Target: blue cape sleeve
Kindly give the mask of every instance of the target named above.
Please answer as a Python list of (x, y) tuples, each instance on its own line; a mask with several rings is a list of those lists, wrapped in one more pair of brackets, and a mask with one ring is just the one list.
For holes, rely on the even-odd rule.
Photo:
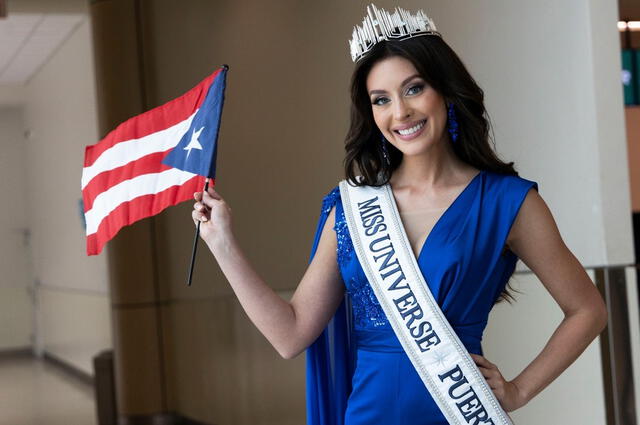
[[(343, 425), (347, 402), (351, 389), (351, 380), (354, 366), (353, 351), (350, 346), (351, 336), (351, 321), (348, 295), (345, 297), (327, 326), (316, 341), (306, 349), (306, 391), (307, 425)], [(324, 225), (331, 210), (339, 199), (339, 188), (335, 187), (323, 200), (321, 212), (317, 227), (310, 258), (310, 262), (314, 257)]]

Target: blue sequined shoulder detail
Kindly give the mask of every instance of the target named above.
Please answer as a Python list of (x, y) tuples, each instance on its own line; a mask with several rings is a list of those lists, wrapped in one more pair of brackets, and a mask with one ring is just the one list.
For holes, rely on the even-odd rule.
[(337, 186), (331, 190), (323, 199), (322, 204), (322, 208), (321, 210), (322, 214), (329, 214), (333, 206), (335, 205), (337, 200), (340, 196), (339, 187)]
[(336, 208), (336, 216), (334, 228), (337, 239), (337, 261), (341, 267), (346, 267), (347, 262), (351, 260), (353, 253), (353, 246), (344, 214), (344, 210), (341, 208)]
[[(337, 238), (337, 260), (340, 266), (344, 267), (351, 258), (353, 251), (353, 246), (351, 240), (342, 208), (336, 208), (335, 223), (333, 228), (336, 232)], [(332, 208), (336, 205), (340, 195), (339, 187), (337, 186), (324, 197), (322, 205), (322, 214), (329, 214)]]
[[(337, 237), (337, 260), (340, 266), (344, 267), (351, 258), (353, 251), (353, 247), (342, 208), (336, 208), (334, 229)], [(338, 199), (340, 199), (340, 194), (339, 187), (337, 186), (324, 197), (322, 205), (322, 214), (328, 214), (334, 206), (336, 206)]]
[[(352, 306), (354, 319), (356, 327), (366, 329), (377, 328), (381, 326), (388, 326), (388, 321), (373, 291), (366, 278), (358, 278), (354, 276), (349, 279), (347, 286), (347, 291), (352, 300)], [(336, 233), (337, 241), (337, 260), (340, 268), (344, 270), (348, 268), (354, 254), (354, 249), (344, 213), (343, 208), (336, 207), (335, 222), (334, 229)], [(327, 215), (340, 198), (339, 187), (335, 187), (323, 200), (323, 210)]]

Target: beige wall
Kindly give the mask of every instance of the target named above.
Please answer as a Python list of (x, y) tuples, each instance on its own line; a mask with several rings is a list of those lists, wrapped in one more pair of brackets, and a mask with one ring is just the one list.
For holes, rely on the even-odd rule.
[[(179, 4), (166, 0), (149, 6), (145, 28), (154, 35), (148, 38), (154, 105), (183, 93), (222, 63), (230, 64), (227, 93), (218, 157), (218, 191), (233, 208), (236, 234), (255, 267), (271, 286), (281, 291), (293, 291), (304, 271), (322, 196), (341, 179), (342, 144), (348, 120), (348, 82), (352, 66), (346, 44), (354, 24), (362, 18), (365, 2), (300, 3), (292, 1), (267, 3), (251, 0)], [(539, 182), (541, 194), (551, 208), (568, 246), (586, 266), (632, 261), (627, 170), (617, 165), (626, 163), (622, 119), (615, 1), (472, 2), (456, 0), (445, 2), (409, 1), (404, 7), (427, 9), (483, 88), (495, 129), (497, 149), (505, 160), (514, 160), (523, 177)], [(188, 416), (215, 423), (277, 423), (301, 423), (304, 417), (302, 361), (286, 362), (277, 358), (261, 336), (252, 329), (211, 256), (203, 249), (198, 258), (194, 287), (183, 286), (192, 231), (188, 204), (166, 211), (158, 222), (160, 275), (172, 301), (166, 307), (168, 356), (167, 369), (172, 384), (171, 407)], [(562, 318), (556, 305), (533, 276), (520, 278), (526, 293), (514, 309), (496, 309), (484, 345), (491, 358), (512, 374), (533, 358)], [(577, 409), (576, 400), (589, 399), (591, 404), (581, 423), (599, 423), (604, 414), (599, 354), (597, 340), (565, 376), (518, 414), (518, 424), (539, 423), (540, 408), (555, 418)], [(256, 385), (270, 377), (259, 373), (274, 370), (282, 374), (268, 390)], [(544, 319), (534, 338), (524, 339), (532, 317)], [(573, 390), (574, 399), (558, 398), (574, 377), (582, 384)], [(256, 415), (252, 421), (223, 406), (239, 406)], [(257, 361), (241, 363), (233, 359), (236, 354)], [(527, 347), (512, 356), (512, 346)], [(395, 4), (383, 0), (377, 4), (386, 8)]]
[[(534, 275), (527, 273), (515, 275), (511, 282), (514, 288), (522, 292), (516, 296), (517, 302), (513, 304), (500, 303), (492, 310), (483, 341), (484, 355), (499, 366), (501, 372), (506, 379), (513, 379), (536, 357), (564, 316), (549, 294)], [(524, 407), (510, 414), (516, 424), (568, 424), (601, 425), (606, 423), (602, 371), (600, 364), (600, 342), (597, 338), (577, 360), (554, 382)]]
[[(28, 215), (24, 196), (26, 189), (25, 181), (27, 174), (24, 164), (26, 163), (23, 116), (21, 109), (16, 106), (0, 106), (0, 197), (4, 206), (0, 209), (0, 322), (0, 350), (30, 347), (31, 343), (33, 308), (29, 290), (31, 283), (28, 243)], [(11, 95), (6, 99), (14, 99), (19, 96), (16, 90), (11, 90)], [(7, 94), (7, 90), (3, 90), (0, 94)]]
[[(341, 178), (340, 160), (348, 110), (347, 85), (352, 65), (345, 45), (352, 25), (362, 17), (364, 3), (328, 2), (303, 6), (290, 0), (268, 5), (260, 1), (179, 3), (167, 1), (147, 2), (150, 58), (154, 103), (159, 104), (185, 91), (223, 62), (230, 65), (228, 95), (219, 151), (218, 190), (233, 207), (236, 233), (259, 272), (287, 298), (304, 271), (322, 196)], [(498, 149), (505, 159), (515, 160), (523, 176), (537, 181), (570, 248), (588, 265), (631, 261), (626, 174), (624, 146), (620, 131), (621, 99), (612, 59), (619, 52), (610, 43), (616, 34), (608, 25), (615, 20), (615, 2), (464, 2), (460, 0), (447, 2), (410, 2), (404, 6), (427, 8), (452, 46), (458, 51), (487, 94), (487, 104), (495, 124)], [(25, 89), (25, 118), (33, 138), (27, 140), (25, 169), (39, 170), (27, 179), (28, 204), (47, 208), (30, 208), (27, 218), (32, 227), (34, 277), (44, 285), (38, 291), (39, 330), (44, 350), (87, 371), (92, 353), (110, 345), (106, 265), (104, 257), (86, 258), (77, 205), (82, 147), (97, 140), (90, 54), (90, 32), (85, 21)], [(192, 230), (188, 216), (189, 204), (166, 211), (157, 222), (162, 285), (168, 300), (164, 309), (169, 407), (199, 420), (220, 423), (300, 424), (304, 416), (303, 357), (287, 362), (280, 359), (246, 319), (210, 255), (200, 251), (193, 288), (183, 287)], [(485, 340), (486, 353), (513, 375), (543, 343), (562, 316), (536, 280), (530, 276), (519, 279), (525, 294), (514, 309), (503, 306), (495, 310)], [(560, 419), (574, 400), (559, 399), (570, 378), (579, 379), (582, 399), (590, 401), (588, 413), (595, 422), (603, 417), (596, 341), (579, 361), (548, 390), (517, 414), (518, 423), (536, 423), (542, 409)], [(545, 318), (538, 327), (524, 320), (530, 316)], [(503, 350), (505, 345), (523, 347), (519, 353)]]
[[(617, 28), (617, 2), (613, 0), (585, 2), (581, 0), (517, 2), (451, 0), (447, 2), (431, 2), (427, 5), (447, 40), (463, 59), (485, 92), (487, 107), (494, 125), (497, 150), (506, 159), (514, 161), (522, 176), (539, 182), (541, 194), (553, 213), (565, 242), (584, 266), (631, 263), (633, 256), (628, 192), (629, 182), (627, 167), (618, 165), (626, 163), (622, 93), (620, 87), (620, 50)], [(417, 8), (421, 3), (415, 0), (412, 5)]]
[[(585, 267), (633, 263), (634, 259), (630, 210), (629, 185), (620, 80), (619, 40), (616, 28), (617, 4), (611, 1), (467, 2), (454, 0), (447, 2), (431, 2), (429, 7), (445, 36), (459, 53), (485, 91), (488, 109), (494, 124), (497, 149), (504, 159), (514, 160), (522, 176), (538, 182), (541, 195), (550, 207), (566, 244)], [(536, 276), (522, 273), (514, 278), (514, 286), (522, 291), (514, 305), (501, 304), (492, 311), (483, 342), (487, 357), (503, 369), (509, 379), (513, 378), (537, 355), (562, 319), (562, 313)], [(560, 423), (603, 424), (605, 410), (599, 341), (597, 339), (564, 374), (526, 406), (513, 413), (517, 424)], [(518, 269), (526, 270), (521, 262)]]
[[(156, 105), (184, 92), (222, 63), (231, 65), (218, 158), (218, 190), (233, 207), (236, 234), (259, 273), (284, 297), (288, 297), (304, 272), (322, 196), (341, 179), (342, 142), (348, 121), (348, 81), (352, 67), (346, 44), (352, 25), (362, 18), (365, 2), (298, 3), (291, 0), (273, 4), (255, 0), (210, 2), (146, 2), (151, 96)], [(523, 177), (539, 181), (542, 195), (550, 206), (568, 245), (585, 265), (631, 262), (628, 190), (626, 177), (624, 144), (620, 126), (622, 102), (613, 57), (618, 54), (615, 27), (615, 1), (469, 2), (458, 0), (446, 2), (408, 2), (406, 8), (424, 7), (434, 17), (448, 42), (457, 50), (487, 94), (487, 104), (495, 125), (498, 150), (506, 160), (514, 160)], [(20, 226), (28, 221), (32, 235), (33, 279), (42, 283), (37, 292), (39, 347), (89, 373), (91, 356), (111, 344), (106, 256), (86, 257), (78, 204), (83, 147), (97, 140), (90, 30), (86, 20), (24, 89), (24, 118), (32, 138), (25, 140), (22, 167), (26, 173), (27, 215), (10, 218)], [(193, 230), (187, 204), (166, 211), (157, 222), (161, 285), (166, 299), (163, 315), (169, 408), (202, 421), (225, 424), (300, 424), (304, 417), (304, 355), (292, 361), (282, 361), (248, 321), (210, 255), (201, 249), (193, 288), (185, 288), (184, 281)], [(510, 375), (516, 374), (545, 342), (562, 315), (534, 277), (525, 275), (517, 282), (525, 292), (515, 307), (501, 306), (493, 312), (484, 345), (488, 356)], [(576, 399), (589, 400), (590, 423), (600, 423), (603, 411), (598, 352), (596, 341), (562, 378), (516, 415), (518, 424), (537, 423), (542, 409), (557, 418), (571, 410)], [(16, 287), (0, 285), (0, 300), (13, 300), (26, 306), (16, 313), (0, 304), (0, 318), (29, 316), (26, 282)], [(0, 336), (0, 343), (23, 344), (29, 334), (24, 327)], [(575, 399), (564, 399), (570, 378), (581, 382)], [(543, 317), (538, 326), (526, 319)]]
[(85, 251), (85, 239), (79, 204), (81, 197), (80, 182), (85, 146), (98, 141), (95, 105), (95, 92), (89, 23), (87, 17), (24, 88), (25, 125), (31, 135), (26, 143), (28, 161), (24, 165), (29, 171), (27, 181), (27, 195), (28, 215), (32, 236), (33, 274), (39, 284), (37, 294), (36, 351), (42, 350), (88, 373), (92, 373), (91, 359), (97, 352), (111, 346), (110, 320), (107, 313), (109, 304), (106, 256), (87, 257)]
[[(257, 1), (176, 4), (169, 1), (154, 1), (147, 28), (155, 28), (151, 53), (156, 105), (183, 93), (223, 63), (230, 64), (226, 99), (218, 153), (217, 188), (233, 207), (236, 234), (253, 264), (268, 283), (287, 298), (305, 271), (322, 197), (339, 181), (341, 173), (342, 140), (346, 131), (348, 111), (347, 79), (351, 65), (344, 37), (340, 32), (326, 33), (327, 23), (346, 29), (353, 19), (345, 17), (347, 6), (342, 3), (325, 4), (285, 2), (268, 3)], [(210, 423), (231, 424), (304, 424), (304, 355), (292, 361), (283, 361), (247, 319), (210, 254), (202, 247), (196, 265), (194, 284), (189, 289), (184, 284), (193, 232), (188, 203), (165, 211), (158, 222), (158, 242), (161, 286), (168, 288), (170, 301), (166, 308), (169, 393), (169, 407), (189, 417)], [(328, 38), (318, 46), (318, 33)]]
[(111, 347), (110, 309), (107, 295), (96, 291), (59, 288), (44, 285), (38, 289), (38, 304), (41, 318), (40, 331), (43, 336), (43, 348), (47, 354), (65, 362), (91, 375), (93, 374), (92, 358), (100, 351)]
[[(286, 298), (303, 272), (321, 196), (340, 179), (341, 142), (346, 128), (348, 76), (351, 68), (345, 42), (352, 26), (362, 14), (363, 4), (336, 2), (303, 5), (289, 0), (267, 5), (259, 1), (182, 3), (160, 1), (144, 3), (145, 69), (152, 107), (181, 94), (222, 63), (230, 63), (229, 86), (219, 154), (218, 189), (233, 207), (237, 233), (250, 258), (268, 282)], [(627, 263), (632, 260), (627, 173), (622, 128), (621, 99), (618, 81), (615, 2), (459, 2), (411, 2), (406, 7), (426, 7), (435, 18), (449, 43), (459, 52), (487, 93), (487, 103), (495, 124), (498, 150), (506, 160), (515, 160), (524, 177), (539, 181), (542, 194), (550, 206), (568, 245), (586, 266)], [(210, 423), (300, 423), (304, 415), (302, 357), (288, 363), (280, 360), (247, 320), (210, 256), (201, 250), (193, 288), (183, 287), (192, 230), (188, 204), (164, 212), (156, 223), (162, 296), (166, 301), (162, 316), (170, 409)], [(540, 350), (563, 316), (535, 277), (521, 274), (517, 281), (524, 293), (516, 306), (500, 305), (492, 315), (485, 342), (487, 355), (513, 377)], [(563, 376), (525, 408), (514, 414), (518, 423), (540, 423), (542, 411), (559, 422), (603, 423), (604, 411), (598, 340)], [(567, 413), (579, 411), (581, 416), (566, 417)]]
[(24, 88), (21, 86), (6, 85), (4, 86), (0, 86), (0, 107), (6, 107), (15, 108), (23, 103), (24, 97)]

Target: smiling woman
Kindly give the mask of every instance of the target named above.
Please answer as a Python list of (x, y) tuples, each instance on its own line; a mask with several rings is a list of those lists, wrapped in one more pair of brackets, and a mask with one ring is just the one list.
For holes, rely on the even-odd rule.
[[(201, 233), (249, 317), (284, 358), (292, 358), (307, 349), (307, 424), (312, 425), (444, 425), (449, 423), (512, 424), (507, 413), (523, 406), (567, 368), (606, 325), (606, 311), (602, 300), (583, 268), (563, 243), (550, 211), (538, 193), (538, 183), (519, 177), (512, 164), (501, 161), (491, 147), (483, 93), (453, 50), (442, 39), (433, 22), (421, 11), (414, 15), (400, 9), (391, 14), (371, 6), (361, 28), (357, 27), (350, 43), (355, 66), (351, 84), (351, 124), (346, 139), (345, 178), (324, 197), (309, 265), (290, 302), (277, 296), (250, 265), (233, 235), (230, 208), (215, 190), (195, 194), (194, 223), (201, 222)], [(508, 298), (507, 283), (519, 258), (532, 269), (566, 315), (540, 354), (513, 380), (505, 380), (497, 366), (482, 356), (482, 337), (491, 308), (502, 298)]]

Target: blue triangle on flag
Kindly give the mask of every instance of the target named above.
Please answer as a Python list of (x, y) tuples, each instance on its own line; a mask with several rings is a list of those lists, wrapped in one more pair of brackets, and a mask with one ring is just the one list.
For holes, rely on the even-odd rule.
[(224, 94), (226, 83), (226, 75), (228, 68), (225, 64), (210, 86), (204, 101), (195, 115), (188, 129), (174, 148), (165, 157), (161, 163), (176, 168), (211, 178), (215, 178), (215, 170), (217, 151), (217, 142), (224, 99)]

